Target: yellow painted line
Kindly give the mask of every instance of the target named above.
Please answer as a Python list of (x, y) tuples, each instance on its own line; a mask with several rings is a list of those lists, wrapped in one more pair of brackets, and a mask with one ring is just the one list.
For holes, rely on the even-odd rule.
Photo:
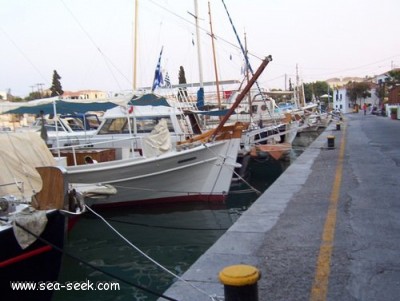
[(330, 270), (330, 266), (334, 240), (336, 223), (337, 209), (339, 200), (343, 169), (343, 164), (345, 145), (346, 127), (344, 127), (342, 134), (338, 163), (335, 174), (329, 205), (322, 236), (322, 240), (318, 257), (313, 285), (311, 291), (310, 301), (322, 301), (326, 300), (327, 295)]

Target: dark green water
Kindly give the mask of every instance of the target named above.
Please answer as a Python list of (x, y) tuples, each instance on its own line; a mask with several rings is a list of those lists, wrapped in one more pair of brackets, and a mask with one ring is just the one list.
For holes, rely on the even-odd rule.
[[(249, 188), (247, 184), (237, 182), (232, 184), (231, 192), (225, 204), (192, 203), (186, 204), (170, 204), (166, 206), (150, 206), (138, 208), (121, 208), (97, 212), (134, 245), (172, 272), (181, 275), (217, 240), (259, 196), (253, 192), (242, 192)], [(78, 257), (102, 270), (112, 274), (129, 282), (161, 294), (172, 284), (175, 278), (158, 267), (130, 246), (113, 232), (98, 218), (88, 212), (77, 223), (69, 234), (66, 252)], [(92, 283), (110, 281), (119, 283), (121, 289), (114, 291), (92, 291), (62, 290), (55, 293), (53, 301), (91, 300), (95, 301), (118, 300), (142, 300), (151, 301), (158, 300), (157, 296), (134, 287), (97, 271), (65, 255), (59, 283), (88, 281)], [(250, 160), (247, 171), (246, 179), (251, 186), (262, 192), (269, 187), (302, 151), (315, 138), (316, 134), (309, 134), (296, 138), (290, 158), (283, 162), (276, 162), (265, 160)]]

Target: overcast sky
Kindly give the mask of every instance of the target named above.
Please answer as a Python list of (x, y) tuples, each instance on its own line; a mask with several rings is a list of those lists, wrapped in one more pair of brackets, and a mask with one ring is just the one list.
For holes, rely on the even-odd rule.
[[(295, 82), (296, 63), (304, 83), (333, 77), (378, 75), (400, 65), (400, 0), (246, 0), (224, 0), (242, 42), (246, 33), (252, 68), (256, 70), (264, 56), (272, 55), (273, 60), (266, 68), (260, 81), (261, 85), (268, 89), (285, 87), (285, 76)], [(96, 89), (107, 91), (132, 90), (133, 74), (133, 32), (135, 0), (0, 0), (0, 91), (10, 90), (13, 95), (24, 97), (41, 85), (47, 89), (51, 84), (53, 70), (58, 70), (64, 90)], [(165, 75), (167, 71), (173, 84), (178, 82), (179, 65), (185, 67), (187, 82), (197, 82), (199, 78), (194, 18), (187, 12), (194, 13), (194, 0), (138, 0), (139, 8), (137, 86), (151, 86), (155, 69), (161, 48), (164, 47), (161, 64)], [(211, 0), (211, 14), (214, 33), (217, 37), (215, 41), (219, 79), (242, 79), (241, 69), (244, 59), (221, 0)], [(198, 0), (204, 81), (214, 80), (211, 39), (207, 32), (210, 28), (208, 10), (208, 1)]]

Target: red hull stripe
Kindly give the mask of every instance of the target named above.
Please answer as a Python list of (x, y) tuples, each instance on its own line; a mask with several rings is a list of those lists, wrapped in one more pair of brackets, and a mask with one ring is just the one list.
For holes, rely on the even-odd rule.
[(51, 251), (53, 247), (49, 246), (44, 246), (28, 252), (27, 252), (12, 258), (0, 262), (0, 268), (4, 268), (5, 267), (27, 259), (31, 257), (36, 256), (45, 252)]

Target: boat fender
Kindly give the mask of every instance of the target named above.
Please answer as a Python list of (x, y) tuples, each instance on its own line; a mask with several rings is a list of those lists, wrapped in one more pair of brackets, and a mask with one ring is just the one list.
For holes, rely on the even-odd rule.
[(84, 209), (84, 205), (83, 196), (80, 194), (74, 189), (72, 189), (68, 194), (68, 198), (69, 204), (68, 202), (69, 211), (74, 212), (78, 212), (78, 211), (82, 212)]

